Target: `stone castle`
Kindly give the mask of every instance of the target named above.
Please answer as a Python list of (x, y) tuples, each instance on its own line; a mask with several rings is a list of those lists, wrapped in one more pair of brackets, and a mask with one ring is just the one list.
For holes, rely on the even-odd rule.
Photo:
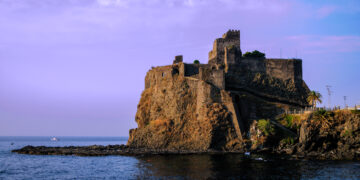
[[(195, 64), (183, 63), (183, 56), (176, 56), (172, 65), (152, 68), (145, 77), (145, 89), (141, 98), (136, 116), (137, 129), (130, 130), (130, 136), (128, 144), (136, 147), (159, 148), (192, 149), (196, 150), (201, 149), (217, 148), (230, 150), (242, 141), (249, 130), (251, 123), (255, 120), (264, 118), (271, 119), (289, 109), (305, 107), (309, 105), (306, 100), (309, 90), (302, 78), (302, 59), (267, 59), (263, 57), (243, 57), (240, 45), (240, 31), (230, 30), (220, 38), (216, 39), (209, 54), (208, 64)], [(219, 135), (216, 136), (207, 134), (204, 130), (199, 130), (193, 127), (201, 126), (207, 123), (216, 123), (208, 126), (208, 131)], [(230, 127), (225, 133), (218, 129), (223, 126)], [(167, 135), (156, 134), (164, 127)], [(195, 133), (187, 132), (188, 130), (199, 131)], [(194, 144), (203, 144), (193, 148)]]
[(173, 65), (158, 67), (150, 71), (146, 77), (145, 86), (147, 89), (152, 83), (153, 85), (162, 80), (168, 78), (176, 74), (186, 77), (190, 77), (205, 81), (212, 84), (221, 89), (225, 89), (229, 90), (246, 85), (235, 79), (243, 79), (243, 76), (248, 73), (259, 73), (286, 81), (287, 80), (302, 81), (302, 61), (299, 59), (275, 59), (253, 58), (243, 58), (240, 46), (240, 31), (236, 30), (230, 30), (220, 38), (216, 39), (213, 45), (213, 49), (209, 53), (209, 59), (208, 64), (189, 64), (183, 63), (183, 56), (176, 56)]

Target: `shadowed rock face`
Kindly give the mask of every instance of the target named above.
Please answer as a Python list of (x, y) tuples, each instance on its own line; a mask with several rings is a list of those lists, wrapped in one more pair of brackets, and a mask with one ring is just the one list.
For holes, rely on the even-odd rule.
[(214, 41), (214, 47), (209, 54), (209, 64), (187, 64), (177, 60), (171, 65), (152, 68), (145, 77), (145, 89), (142, 93), (135, 119), (139, 127), (130, 131), (130, 136), (128, 143), (129, 147), (159, 149), (173, 149), (203, 151), (214, 149), (224, 151), (244, 151), (251, 123), (259, 119), (272, 119), (288, 109), (308, 106), (306, 99), (309, 90), (302, 78), (301, 60), (290, 60), (255, 58), (246, 59), (241, 56), (239, 31), (229, 31)]
[(313, 157), (319, 159), (355, 159), (360, 160), (360, 111), (339, 110), (339, 111), (316, 112), (305, 117), (300, 125), (298, 142), (294, 144), (293, 152), (291, 153), (304, 157)]
[(130, 137), (127, 145), (132, 147), (158, 149), (175, 149), (205, 151), (208, 149), (230, 149), (234, 146), (239, 146), (240, 142), (237, 137), (231, 121), (231, 115), (223, 103), (219, 103), (209, 98), (207, 103), (200, 102), (203, 95), (202, 89), (211, 96), (220, 96), (214, 99), (221, 99), (221, 91), (210, 85), (196, 80), (175, 75), (167, 81), (163, 81), (155, 86), (149, 87), (143, 91), (136, 115), (136, 121), (138, 124), (139, 128), (130, 131)]

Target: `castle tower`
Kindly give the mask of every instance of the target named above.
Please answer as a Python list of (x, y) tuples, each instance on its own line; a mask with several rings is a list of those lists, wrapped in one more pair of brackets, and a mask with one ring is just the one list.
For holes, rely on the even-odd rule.
[(225, 52), (230, 53), (235, 53), (232, 55), (228, 54), (227, 57), (230, 57), (236, 56), (236, 58), (234, 57), (233, 60), (229, 60), (234, 63), (235, 63), (235, 59), (240, 59), (241, 58), (240, 39), (240, 31), (238, 30), (230, 30), (223, 34), (222, 38), (219, 38), (214, 41), (213, 48), (209, 53), (209, 64), (225, 64)]

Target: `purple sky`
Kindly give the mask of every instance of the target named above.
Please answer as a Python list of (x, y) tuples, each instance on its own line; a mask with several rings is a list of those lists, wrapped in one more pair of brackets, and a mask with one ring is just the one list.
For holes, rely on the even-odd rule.
[(333, 94), (331, 100), (332, 105), (344, 105), (343, 96), (347, 96), (349, 105), (360, 104), (360, 58), (360, 0), (331, 1), (309, 0), (304, 1), (266, 0), (0, 0), (0, 135), (99, 136), (127, 136), (130, 128), (137, 127), (134, 119), (138, 102), (143, 89), (146, 72), (153, 66), (171, 64), (175, 55), (183, 54), (185, 62), (192, 62), (195, 58), (205, 63), (214, 39), (219, 37), (229, 29), (241, 29), (241, 44), (243, 52), (257, 49), (266, 53), (267, 57), (302, 58), (304, 79), (311, 89), (318, 91), (324, 96), (322, 106), (329, 104), (325, 85), (332, 85)]

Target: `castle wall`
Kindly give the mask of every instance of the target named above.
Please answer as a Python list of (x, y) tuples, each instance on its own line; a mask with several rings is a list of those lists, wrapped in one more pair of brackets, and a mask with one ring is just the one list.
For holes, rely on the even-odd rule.
[(243, 58), (242, 60), (241, 58), (239, 65), (238, 63), (238, 67), (242, 72), (247, 73), (251, 72), (254, 73), (264, 73), (266, 72), (266, 68), (265, 61), (263, 59), (249, 58)]
[(184, 64), (185, 71), (184, 72), (184, 76), (188, 76), (192, 77), (197, 78), (199, 73), (199, 65), (197, 64)]
[(225, 74), (223, 70), (221, 69), (212, 69), (212, 66), (208, 66), (210, 65), (202, 67), (199, 70), (199, 79), (209, 83), (215, 86), (220, 89), (225, 89)]
[(265, 62), (266, 70), (266, 74), (270, 75), (270, 76), (278, 78), (284, 80), (292, 79), (295, 80), (302, 80), (302, 61), (299, 59), (266, 59)]
[(145, 78), (145, 89), (149, 88), (164, 80), (168, 80), (172, 78), (172, 74), (174, 73), (174, 69), (172, 65), (167, 65), (169, 66), (163, 66), (154, 68), (147, 72), (147, 74)]
[[(243, 76), (249, 73), (259, 73), (266, 74), (272, 77), (278, 78), (282, 80), (286, 80), (290, 79), (297, 80), (302, 80), (302, 61), (299, 59), (269, 59), (249, 58), (242, 58), (239, 63), (233, 64), (225, 64), (225, 70), (227, 73), (238, 74), (239, 76)], [(228, 71), (229, 68), (232, 71)]]
[(202, 80), (215, 86), (220, 89), (225, 89), (225, 72), (221, 69), (217, 69), (210, 65), (206, 64), (192, 64), (178, 63), (180, 64), (173, 65), (156, 67), (150, 70), (147, 74), (145, 78), (145, 89), (156, 85), (162, 81), (166, 80), (166, 81), (170, 80), (176, 74), (177, 74), (183, 77), (189, 77)]

